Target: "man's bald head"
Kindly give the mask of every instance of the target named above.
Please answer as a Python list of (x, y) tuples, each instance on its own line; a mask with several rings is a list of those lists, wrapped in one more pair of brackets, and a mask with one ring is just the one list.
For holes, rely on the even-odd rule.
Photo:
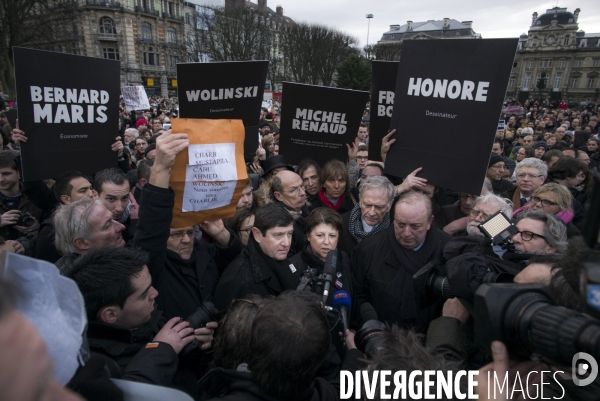
[(306, 194), (302, 178), (297, 174), (289, 170), (285, 170), (278, 173), (272, 180), (271, 189), (276, 200), (281, 202), (291, 209), (298, 211), (306, 204)]

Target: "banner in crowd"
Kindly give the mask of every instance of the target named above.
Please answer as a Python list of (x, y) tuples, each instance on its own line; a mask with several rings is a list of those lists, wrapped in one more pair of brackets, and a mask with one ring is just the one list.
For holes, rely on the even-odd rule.
[(170, 186), (175, 192), (175, 202), (171, 227), (180, 228), (192, 226), (205, 221), (211, 221), (234, 216), (237, 203), (248, 180), (243, 154), (244, 136), (244, 127), (241, 120), (218, 120), (178, 118), (172, 120), (173, 132), (188, 134), (190, 144), (187, 150), (178, 153), (171, 171)]
[(126, 106), (129, 111), (134, 110), (147, 110), (151, 108), (149, 102), (144, 86), (126, 86), (121, 88), (121, 92)]
[(391, 137), (396, 139), (387, 156), (384, 172), (395, 176), (404, 177), (420, 166), (424, 169), (418, 174), (431, 184), (471, 194), (479, 194), (482, 187), (518, 41), (517, 39), (479, 39), (475, 40), (443, 40), (407, 41), (403, 44), (402, 55), (398, 71), (391, 128), (398, 131)]
[(26, 143), (21, 144), (21, 154), (24, 182), (57, 177), (66, 171), (75, 169), (87, 173), (94, 173), (108, 167), (117, 167), (117, 155), (110, 149), (118, 134), (118, 116), (120, 76), (120, 62), (113, 60), (13, 47), (18, 105), (19, 127), (29, 137)]
[(372, 61), (372, 82), (370, 108), (369, 141), (369, 160), (381, 161), (381, 157), (380, 153), (382, 140), (389, 130), (394, 104), (394, 98), (399, 62), (383, 61)]
[[(177, 64), (178, 89), (179, 101), (179, 117), (186, 118), (213, 119), (242, 119), (247, 132), (258, 132), (258, 126), (269, 62), (265, 61), (243, 61), (235, 62), (187, 63)], [(257, 136), (251, 135), (245, 142), (245, 154), (254, 155), (258, 146)]]
[(298, 164), (302, 159), (307, 157), (314, 160), (322, 166), (332, 159), (346, 161), (348, 152), (346, 144), (352, 144), (356, 137), (365, 105), (368, 100), (368, 92), (309, 85), (284, 82), (280, 130), (282, 134), (279, 141), (280, 153), (285, 156), (287, 162), (293, 165)]

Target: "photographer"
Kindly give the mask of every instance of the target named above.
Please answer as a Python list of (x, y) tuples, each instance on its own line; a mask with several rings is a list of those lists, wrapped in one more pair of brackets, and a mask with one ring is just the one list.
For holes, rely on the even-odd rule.
[(181, 365), (178, 355), (189, 344), (196, 340), (195, 347), (187, 353), (191, 362), (200, 357), (200, 349), (206, 350), (210, 347), (213, 333), (216, 323), (208, 323), (205, 328), (192, 329), (187, 321), (182, 321), (177, 317), (167, 320), (155, 306), (155, 300), (158, 295), (147, 267), (148, 254), (138, 249), (130, 248), (101, 248), (90, 250), (75, 260), (67, 276), (75, 281), (83, 296), (89, 322), (88, 339), (91, 350), (104, 356), (113, 377), (129, 380), (178, 388), (192, 395), (197, 393), (195, 375), (193, 370), (202, 368), (197, 363), (187, 368)]

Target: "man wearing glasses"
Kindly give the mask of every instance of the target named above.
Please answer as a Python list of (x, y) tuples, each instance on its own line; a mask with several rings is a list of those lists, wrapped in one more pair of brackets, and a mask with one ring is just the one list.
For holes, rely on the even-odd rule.
[(557, 217), (539, 210), (531, 210), (517, 215), (518, 221), (516, 224), (518, 231), (513, 235), (512, 240), (516, 249), (527, 253), (546, 254), (562, 253), (566, 250), (567, 242), (566, 225)]
[(531, 198), (532, 194), (540, 187), (543, 185), (547, 177), (548, 169), (547, 165), (539, 159), (535, 158), (526, 158), (517, 164), (516, 171), (516, 186), (506, 192), (503, 196), (511, 200), (516, 207), (516, 208), (524, 206)]

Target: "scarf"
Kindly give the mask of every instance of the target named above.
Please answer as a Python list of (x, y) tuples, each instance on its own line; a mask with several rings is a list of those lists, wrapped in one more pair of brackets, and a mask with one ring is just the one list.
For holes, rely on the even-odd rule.
[(192, 252), (190, 258), (187, 260), (182, 259), (179, 254), (174, 251), (167, 249), (166, 256), (168, 260), (172, 262), (175, 267), (185, 276), (187, 281), (193, 284), (194, 288), (199, 288), (199, 284), (196, 269), (195, 263), (196, 259), (196, 253), (195, 244), (192, 244)]
[(390, 223), (390, 216), (389, 212), (385, 214), (383, 219), (380, 224), (376, 226), (369, 232), (364, 231), (362, 223), (362, 216), (359, 202), (357, 203), (352, 210), (350, 215), (349, 224), (349, 231), (352, 237), (359, 243), (367, 236), (384, 230), (389, 227)]
[(343, 193), (340, 197), (335, 205), (328, 199), (327, 198), (324, 193), (324, 189), (323, 188), (318, 192), (318, 196), (322, 203), (329, 208), (337, 211), (339, 207), (343, 204), (346, 197), (346, 193)]
[(252, 268), (255, 281), (261, 281), (265, 279), (262, 274), (263, 269), (270, 271), (280, 284), (281, 292), (290, 289), (294, 290), (297, 288), (303, 273), (298, 268), (293, 272), (289, 265), (290, 265), (289, 259), (285, 259), (282, 261), (278, 261), (264, 254), (260, 246), (251, 235), (248, 242), (247, 248), (249, 257), (253, 268)]
[(398, 242), (395, 236), (393, 224), (388, 231), (389, 239), (394, 256), (400, 264), (398, 272), (386, 290), (387, 293), (394, 296), (396, 302), (395, 309), (399, 314), (402, 320), (409, 320), (416, 319), (418, 312), (416, 302), (412, 276), (419, 270), (428, 263), (436, 248), (438, 241), (438, 235), (436, 229), (432, 227), (427, 233), (425, 240), (420, 249), (416, 251), (402, 247)]

